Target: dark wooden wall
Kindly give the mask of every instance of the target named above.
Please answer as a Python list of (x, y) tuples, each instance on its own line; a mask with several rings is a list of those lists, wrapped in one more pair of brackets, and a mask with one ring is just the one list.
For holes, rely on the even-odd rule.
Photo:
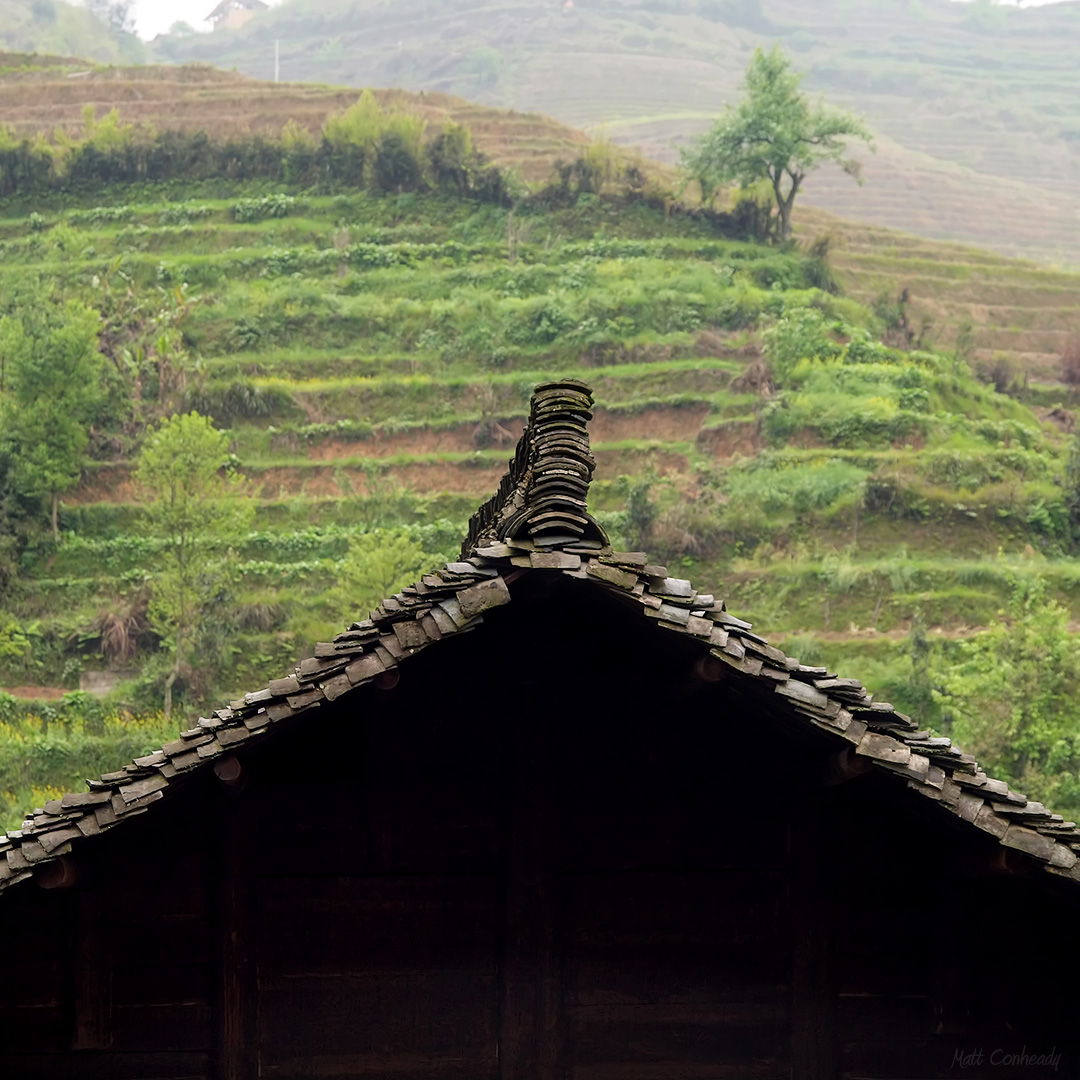
[[(395, 1080), (710, 1080), (773, 1078), (1077, 1075), (1072, 1046), (1078, 897), (1031, 876), (999, 873), (995, 845), (933, 818), (900, 786), (871, 775), (831, 788), (821, 782), (829, 743), (797, 735), (736, 683), (700, 687), (689, 680), (693, 657), (670, 635), (576, 591), (495, 611), (484, 630), (444, 643), (409, 662), (393, 692), (366, 691), (244, 757), (248, 786), (234, 796), (208, 775), (133, 822), (86, 845), (76, 888), (46, 892), (29, 882), (0, 897), (0, 1077), (145, 1080), (338, 1077)], [(994, 1065), (990, 1056), (1028, 1050), (1063, 1053), (1056, 1069)]]

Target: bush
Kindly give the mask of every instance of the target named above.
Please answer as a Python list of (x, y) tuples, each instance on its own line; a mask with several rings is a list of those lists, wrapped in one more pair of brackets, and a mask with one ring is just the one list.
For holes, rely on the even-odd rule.
[(421, 185), (422, 174), (420, 162), (413, 147), (400, 132), (388, 131), (380, 137), (374, 161), (373, 170), (374, 185), (379, 190), (386, 192), (394, 192), (417, 191)]
[(283, 218), (297, 212), (303, 208), (295, 197), (281, 194), (257, 198), (249, 198), (238, 200), (232, 207), (232, 216), (237, 222), (252, 223), (271, 218)]
[(742, 505), (753, 501), (768, 514), (796, 515), (828, 508), (844, 495), (861, 491), (868, 474), (866, 470), (848, 462), (837, 460), (790, 464), (781, 456), (765, 452), (748, 467), (732, 471), (728, 478), (726, 493), (730, 500)]
[(190, 412), (197, 412), (214, 420), (215, 424), (226, 426), (237, 419), (252, 419), (263, 418), (289, 411), (293, 405), (292, 397), (283, 389), (256, 386), (243, 381), (236, 381), (228, 384), (189, 389), (184, 395), (184, 410)]
[[(506, 176), (473, 147), (463, 128), (450, 127), (424, 146), (425, 124), (420, 117), (404, 112), (384, 112), (368, 90), (350, 110), (328, 120), (319, 140), (294, 123), (287, 124), (278, 139), (256, 135), (217, 141), (204, 132), (139, 130), (120, 123), (114, 114), (88, 127), (82, 138), (54, 145), (45, 138), (21, 139), (0, 130), (0, 197), (42, 193), (95, 191), (106, 185), (209, 180), (245, 181), (260, 180), (317, 187), (339, 185), (388, 191), (452, 190), (464, 196), (505, 205), (508, 200)], [(290, 196), (270, 195), (263, 199), (243, 200), (232, 210), (236, 221), (252, 222), (293, 213), (302, 207), (284, 201)], [(75, 212), (72, 222), (104, 224), (128, 220), (128, 210), (120, 207)], [(38, 213), (30, 215), (30, 230), (41, 233), (48, 225)], [(184, 224), (194, 211), (188, 211), (162, 224)]]
[(764, 351), (773, 371), (781, 383), (792, 371), (796, 364), (805, 359), (833, 359), (842, 355), (843, 349), (835, 340), (821, 313), (815, 309), (799, 308), (788, 312), (763, 334)]

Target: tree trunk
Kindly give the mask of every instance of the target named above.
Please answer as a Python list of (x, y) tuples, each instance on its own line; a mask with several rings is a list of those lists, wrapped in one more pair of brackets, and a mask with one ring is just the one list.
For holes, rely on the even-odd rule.
[(179, 674), (179, 660), (177, 660), (166, 679), (164, 686), (164, 716), (167, 721), (171, 720), (172, 706), (172, 690)]
[(790, 218), (791, 212), (791, 206), (790, 202), (781, 201), (779, 205), (779, 241), (783, 244), (790, 240), (792, 231)]
[(773, 185), (778, 211), (778, 239), (781, 244), (787, 243), (791, 238), (792, 232), (791, 217), (794, 201), (804, 176), (802, 173), (792, 176), (792, 185), (786, 197), (782, 193), (781, 185), (783, 173), (773, 178)]
[(53, 492), (51, 506), (51, 522), (52, 532), (54, 539), (58, 538), (58, 514), (59, 496), (58, 492)]

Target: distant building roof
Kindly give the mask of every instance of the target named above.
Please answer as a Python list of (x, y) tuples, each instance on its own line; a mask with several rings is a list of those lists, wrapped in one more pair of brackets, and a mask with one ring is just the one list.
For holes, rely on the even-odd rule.
[(232, 10), (248, 10), (252, 11), (269, 9), (269, 5), (262, 0), (222, 0), (204, 20), (216, 23), (227, 16)]

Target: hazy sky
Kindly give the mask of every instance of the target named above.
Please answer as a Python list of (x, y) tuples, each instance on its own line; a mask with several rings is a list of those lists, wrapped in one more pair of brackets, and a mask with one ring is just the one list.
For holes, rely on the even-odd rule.
[[(145, 38), (151, 38), (157, 34), (166, 31), (175, 21), (185, 21), (198, 30), (209, 29), (209, 25), (203, 22), (207, 14), (215, 7), (219, 0), (136, 0), (136, 18), (139, 35)], [(1023, 0), (1023, 6), (1033, 6), (1039, 4), (1055, 2), (1055, 0)], [(273, 4), (281, 0), (268, 0)]]

